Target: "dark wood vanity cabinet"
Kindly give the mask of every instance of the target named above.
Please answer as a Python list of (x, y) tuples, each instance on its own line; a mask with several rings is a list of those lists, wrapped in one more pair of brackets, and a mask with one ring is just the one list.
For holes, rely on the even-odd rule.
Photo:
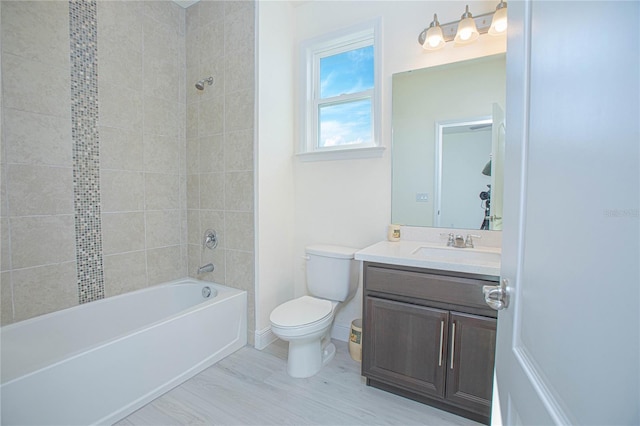
[(362, 375), (366, 377), (367, 384), (429, 404), (484, 423), (489, 423), (491, 405), (495, 349), (496, 313), (485, 304), (482, 295), (482, 285), (495, 285), (496, 277), (469, 275), (364, 262), (364, 308)]

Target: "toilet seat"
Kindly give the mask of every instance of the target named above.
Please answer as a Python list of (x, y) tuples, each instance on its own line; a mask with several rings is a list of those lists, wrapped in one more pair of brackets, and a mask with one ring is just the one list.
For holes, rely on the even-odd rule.
[(274, 309), (270, 316), (271, 323), (281, 328), (296, 328), (310, 326), (316, 323), (322, 322), (331, 317), (335, 306), (331, 301), (316, 298), (309, 296), (302, 296), (302, 297), (286, 302)]

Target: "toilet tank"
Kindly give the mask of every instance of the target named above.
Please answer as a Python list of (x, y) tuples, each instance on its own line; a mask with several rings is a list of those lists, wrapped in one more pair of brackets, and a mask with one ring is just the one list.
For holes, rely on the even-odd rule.
[(332, 245), (313, 245), (306, 248), (307, 260), (306, 268), (307, 286), (310, 295), (325, 299), (342, 302), (353, 296), (358, 287), (359, 271), (359, 262), (354, 260), (354, 254), (359, 249)]

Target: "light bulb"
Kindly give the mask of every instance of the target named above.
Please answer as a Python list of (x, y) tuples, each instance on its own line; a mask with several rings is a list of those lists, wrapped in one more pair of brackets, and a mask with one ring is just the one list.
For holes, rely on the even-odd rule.
[(494, 14), (489, 32), (490, 35), (499, 35), (505, 32), (507, 28), (507, 10), (506, 3), (501, 2)]
[(454, 40), (456, 44), (464, 44), (469, 43), (476, 40), (479, 36), (478, 30), (477, 30), (475, 22), (471, 14), (467, 4), (465, 13), (461, 16), (462, 20), (459, 22), (457, 32)]
[(436, 50), (442, 48), (445, 44), (443, 35), (442, 30), (437, 20), (437, 15), (434, 14), (434, 21), (430, 25), (427, 31), (425, 36), (425, 40), (422, 47), (426, 50)]

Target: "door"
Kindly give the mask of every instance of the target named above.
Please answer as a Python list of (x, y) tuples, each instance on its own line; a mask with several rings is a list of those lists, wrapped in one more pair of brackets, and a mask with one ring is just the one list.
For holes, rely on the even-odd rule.
[(504, 196), (503, 192), (504, 172), (504, 158), (506, 130), (505, 121), (505, 112), (499, 104), (493, 103), (492, 121), (493, 123), (492, 128), (491, 171), (491, 193), (490, 216), (490, 230), (502, 230), (503, 202)]
[(369, 378), (385, 380), (422, 394), (440, 397), (444, 397), (444, 375), (446, 360), (446, 340), (448, 325), (448, 312), (443, 310), (372, 297), (366, 297), (367, 320), (372, 322), (365, 325), (365, 330), (370, 331), (362, 334), (365, 342), (363, 365), (363, 373)]
[(446, 397), (449, 401), (467, 409), (488, 417), (490, 414), (495, 356), (496, 320), (493, 318), (455, 312), (450, 312), (450, 348), (447, 363)]
[[(509, 306), (498, 314), (496, 373), (501, 419), (504, 424), (639, 424), (640, 379), (639, 238), (640, 154), (639, 150), (640, 2), (555, 2), (529, 1), (509, 2), (509, 24), (507, 86), (507, 123), (502, 278), (508, 280)], [(604, 22), (614, 22), (618, 31), (593, 31)]]

